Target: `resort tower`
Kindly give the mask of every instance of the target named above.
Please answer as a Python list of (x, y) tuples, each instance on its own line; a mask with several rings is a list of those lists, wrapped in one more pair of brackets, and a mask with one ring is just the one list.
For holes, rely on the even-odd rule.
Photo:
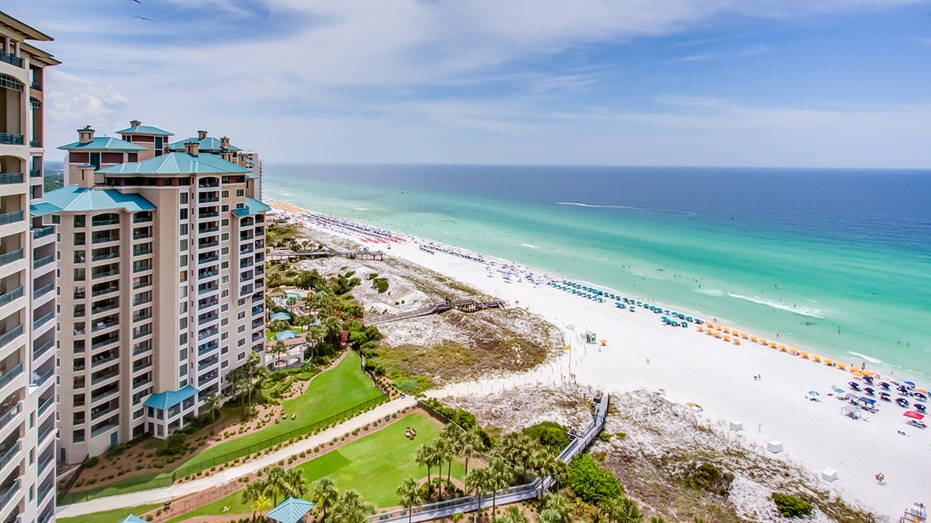
[(30, 45), (26, 41), (51, 41), (50, 37), (14, 18), (0, 12), (0, 521), (48, 522), (54, 518), (56, 411), (55, 367), (56, 363), (55, 296), (55, 229), (29, 217), (29, 204), (43, 198), (44, 68), (60, 64), (51, 55)]
[(253, 198), (251, 172), (237, 162), (227, 141), (215, 153), (201, 151), (197, 140), (187, 142), (181, 151), (158, 147), (171, 133), (133, 121), (130, 128), (118, 132), (126, 140), (93, 138), (93, 130), (80, 129), (78, 142), (61, 147), (69, 152), (66, 169), (73, 184), (48, 193), (44, 201), (33, 206), (33, 214), (60, 225), (60, 318), (61, 404), (61, 458), (70, 464), (103, 452), (110, 446), (149, 433), (163, 439), (199, 414), (200, 407), (210, 394), (230, 392), (224, 376), (245, 362), (249, 351), (262, 351), (265, 339), (264, 290), (265, 213), (270, 207)]

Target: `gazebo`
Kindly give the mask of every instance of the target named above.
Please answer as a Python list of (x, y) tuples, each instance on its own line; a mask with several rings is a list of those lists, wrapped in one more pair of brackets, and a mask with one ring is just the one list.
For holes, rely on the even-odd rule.
[(131, 514), (125, 518), (118, 523), (148, 523), (147, 521), (133, 514)]
[(269, 512), (266, 516), (281, 523), (295, 523), (302, 522), (305, 516), (316, 504), (300, 498), (289, 497)]
[(291, 321), (291, 315), (286, 312), (278, 312), (270, 315), (270, 321)]

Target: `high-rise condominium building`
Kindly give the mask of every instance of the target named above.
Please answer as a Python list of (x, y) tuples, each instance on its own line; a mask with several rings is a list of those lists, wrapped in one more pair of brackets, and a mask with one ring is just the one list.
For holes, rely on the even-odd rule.
[(54, 518), (56, 412), (55, 365), (56, 344), (55, 317), (55, 229), (30, 218), (28, 211), (31, 202), (39, 201), (43, 195), (43, 119), (45, 67), (60, 64), (47, 53), (29, 45), (26, 41), (51, 41), (50, 37), (14, 18), (0, 12), (0, 521), (38, 521), (44, 523)]
[(253, 198), (254, 182), (226, 138), (204, 151), (197, 139), (185, 141), (182, 149), (168, 147), (169, 132), (133, 121), (128, 129), (117, 131), (124, 139), (96, 137), (92, 128), (78, 129), (78, 141), (60, 147), (68, 152), (66, 171), (70, 185), (48, 193), (43, 202), (33, 206), (33, 214), (59, 226), (60, 376), (60, 458), (70, 464), (104, 452), (109, 446), (149, 433), (162, 439), (194, 417), (210, 394), (228, 392), (227, 373), (244, 363), (250, 350), (261, 351), (265, 340), (264, 297), (265, 204)]

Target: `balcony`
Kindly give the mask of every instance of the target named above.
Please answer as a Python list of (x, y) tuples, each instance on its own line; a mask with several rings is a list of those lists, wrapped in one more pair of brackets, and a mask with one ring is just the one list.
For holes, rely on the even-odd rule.
[(40, 169), (30, 169), (29, 172), (29, 177), (32, 178), (41, 178), (42, 176), (42, 170)]
[[(8, 488), (7, 492), (0, 496), (0, 509), (7, 507), (15, 496), (24, 492), (20, 490), (20, 479), (16, 479)], [(19, 523), (15, 518), (13, 522)]]
[(219, 274), (217, 270), (200, 270), (198, 273), (198, 278), (201, 279), (205, 279), (218, 276), (218, 274)]
[(114, 423), (106, 423), (96, 428), (92, 428), (91, 433), (92, 438), (104, 433), (110, 430), (117, 428), (118, 425)]
[(140, 371), (147, 368), (151, 367), (151, 362), (147, 360), (140, 360), (133, 363), (132, 370), (133, 373)]
[(214, 307), (219, 305), (219, 300), (215, 298), (205, 298), (207, 299), (202, 299), (198, 301), (198, 310), (202, 310)]
[[(96, 298), (102, 295), (117, 291), (119, 290), (119, 284), (115, 283), (106, 284), (102, 285), (100, 284), (92, 286), (92, 297)], [(84, 292), (79, 297), (77, 291), (75, 294), (75, 298), (84, 298)]]
[[(4, 62), (21, 68), (23, 67), (23, 59), (12, 54), (6, 52), (0, 51), (0, 62)], [(4, 505), (6, 503), (0, 503), (0, 506)]]
[(133, 273), (142, 272), (152, 270), (152, 261), (147, 259), (147, 260), (133, 262)]
[(114, 383), (103, 387), (91, 393), (91, 402), (93, 403), (108, 397), (111, 395), (119, 392), (119, 388), (118, 384)]
[(15, 339), (23, 334), (23, 325), (19, 325), (4, 334), (0, 335), (0, 349), (7, 345)]
[(215, 225), (211, 226), (202, 226), (198, 227), (198, 234), (200, 235), (209, 233), (218, 232), (219, 231), (219, 227)]
[(11, 421), (21, 412), (22, 408), (22, 403), (18, 402), (9, 410), (0, 417), (0, 432), (2, 432)]
[(151, 344), (149, 340), (141, 342), (135, 346), (134, 345), (133, 352), (133, 356), (137, 356), (151, 350)]
[(219, 213), (216, 211), (211, 211), (213, 212), (207, 211), (209, 212), (199, 212), (198, 214), (198, 218), (202, 220), (206, 219), (215, 218), (219, 217)]
[(54, 369), (50, 369), (43, 374), (37, 375), (33, 374), (33, 380), (31, 385), (37, 387), (42, 385), (43, 383), (54, 375)]
[(34, 325), (33, 329), (38, 330), (41, 326), (50, 321), (54, 318), (55, 312), (51, 311), (44, 315), (34, 321)]
[(9, 224), (20, 222), (24, 220), (24, 211), (14, 211), (0, 214), (0, 225), (4, 225)]
[(152, 316), (151, 310), (148, 308), (143, 311), (139, 313), (133, 314), (132, 318), (132, 322), (134, 323), (146, 320), (151, 318)]
[(201, 204), (214, 203), (219, 202), (219, 197), (215, 196), (209, 196), (203, 195), (198, 198), (198, 203)]
[(115, 258), (118, 256), (118, 248), (109, 248), (107, 249), (96, 249), (93, 251), (92, 260), (94, 262), (107, 260)]
[(119, 376), (118, 370), (114, 370), (110, 372), (105, 372), (100, 374), (96, 377), (92, 377), (91, 382), (92, 385), (95, 385)]
[(3, 266), (23, 258), (23, 249), (20, 248), (0, 255), (0, 266)]
[(263, 326), (264, 324), (264, 318), (259, 318), (252, 321), (252, 328), (255, 329)]
[(145, 374), (134, 379), (133, 378), (132, 387), (134, 389), (150, 384), (152, 380), (149, 374)]
[(19, 298), (23, 296), (23, 287), (18, 287), (18, 288), (0, 295), (0, 306), (6, 305), (14, 300)]
[(119, 335), (114, 335), (102, 340), (92, 343), (91, 350), (93, 351), (104, 347), (113, 343), (117, 343), (119, 339)]
[(29, 142), (30, 147), (42, 147), (42, 141), (38, 139), (34, 139)]
[(254, 250), (252, 246), (253, 245), (249, 245), (240, 248), (240, 254), (242, 255), (249, 254), (255, 251)]
[(92, 236), (92, 243), (95, 244), (113, 242), (119, 241), (119, 234), (99, 234), (95, 232)]
[(92, 226), (97, 227), (109, 225), (116, 225), (120, 223), (119, 215), (107, 214), (108, 215), (97, 216), (92, 219)]
[(55, 283), (51, 283), (35, 289), (34, 294), (34, 299), (37, 299), (42, 296), (54, 290), (55, 288)]
[(50, 397), (40, 400), (40, 402), (37, 411), (40, 418), (44, 412), (44, 411), (48, 409), (54, 401), (54, 397), (50, 396)]
[(215, 255), (213, 256), (199, 257), (198, 260), (198, 264), (202, 264), (215, 262), (219, 260), (219, 256)]
[(210, 248), (219, 246), (219, 242), (218, 240), (214, 240), (212, 241), (202, 241), (198, 243), (198, 249), (208, 249)]
[(107, 301), (109, 302), (95, 307), (92, 307), (91, 314), (94, 315), (115, 309), (119, 307), (118, 300), (112, 299)]
[(15, 444), (9, 449), (5, 453), (0, 459), (0, 470), (2, 470), (13, 458), (21, 449), (20, 441), (17, 440)]
[(199, 342), (200, 341), (210, 337), (217, 335), (219, 331), (217, 327), (213, 327), (199, 331), (197, 337)]
[(50, 349), (55, 346), (54, 339), (50, 339), (39, 347), (34, 349), (33, 358), (34, 360), (38, 360)]
[(150, 254), (153, 252), (152, 245), (150, 242), (145, 244), (139, 244), (133, 246), (133, 256), (140, 256)]
[(133, 306), (136, 306), (152, 302), (152, 294), (150, 291), (146, 291), (146, 292), (135, 295), (133, 299)]
[(34, 228), (33, 231), (33, 238), (36, 239), (44, 237), (52, 234), (56, 231), (54, 226), (44, 226), (46, 227)]
[(138, 231), (134, 231), (133, 236), (133, 240), (137, 240), (151, 238), (152, 235), (150, 230), (146, 229), (147, 230)]
[(212, 285), (205, 286), (201, 287), (198, 288), (198, 295), (202, 295), (208, 293), (216, 292), (220, 289), (219, 288), (215, 283)]
[(109, 265), (99, 268), (104, 270), (94, 269), (92, 272), (92, 279), (96, 279), (118, 275), (119, 273), (116, 265)]
[(37, 269), (52, 262), (56, 259), (54, 255), (48, 255), (34, 260), (34, 269)]
[[(0, 132), (0, 144), (11, 145), (24, 145), (24, 136), (19, 134), (15, 134)], [(22, 181), (18, 182), (8, 182), (11, 183), (22, 183)]]
[(113, 351), (113, 352), (101, 354), (96, 356), (92, 357), (91, 367), (96, 368), (106, 364), (119, 358), (118, 352)]
[(210, 342), (203, 344), (198, 347), (198, 356), (202, 356), (212, 351), (215, 351), (219, 346), (218, 342), (215, 340)]
[(18, 363), (7, 371), (1, 374), (0, 375), (0, 390), (13, 379), (23, 372), (23, 362)]
[(152, 328), (150, 324), (137, 328), (133, 328), (133, 339), (138, 339), (138, 338), (152, 334)]

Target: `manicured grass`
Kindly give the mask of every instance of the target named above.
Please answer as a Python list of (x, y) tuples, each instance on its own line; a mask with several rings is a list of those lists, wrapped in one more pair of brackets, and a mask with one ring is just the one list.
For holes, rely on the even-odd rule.
[[(417, 465), (414, 459), (418, 448), (436, 439), (443, 428), (426, 414), (415, 413), (407, 416), (395, 423), (373, 434), (299, 466), (310, 485), (322, 477), (330, 477), (340, 490), (355, 489), (368, 501), (379, 507), (398, 506), (396, 489), (407, 477), (426, 478), (427, 469)], [(456, 460), (453, 464), (452, 477), (463, 479), (464, 465)], [(417, 435), (412, 441), (404, 435), (407, 427), (415, 428)], [(433, 477), (437, 477), (437, 468), (433, 466), (431, 473)]]
[[(179, 468), (221, 456), (236, 449), (243, 448), (308, 425), (335, 415), (363, 402), (383, 395), (360, 369), (360, 356), (356, 353), (350, 350), (337, 366), (316, 376), (308, 388), (302, 395), (282, 402), (287, 417), (278, 423), (271, 422), (259, 431), (215, 445), (196, 455), (178, 467)], [(291, 419), (291, 413), (298, 413), (295, 420)]]
[(56, 518), (56, 521), (63, 523), (86, 523), (117, 522), (132, 514), (139, 516), (144, 513), (161, 506), (161, 504), (152, 504), (128, 508), (117, 509), (78, 516), (65, 518)]
[[(441, 426), (427, 415), (418, 412), (404, 417), (391, 425), (374, 433), (298, 466), (307, 480), (308, 488), (312, 489), (313, 483), (326, 476), (332, 479), (340, 491), (355, 489), (368, 501), (379, 507), (398, 506), (396, 489), (408, 476), (419, 480), (426, 477), (426, 467), (419, 467), (414, 460), (418, 447), (436, 440), (442, 430)], [(200, 516), (251, 514), (251, 507), (240, 503), (241, 491), (171, 520), (167, 523), (177, 522)], [(461, 480), (464, 472), (464, 464), (456, 459), (453, 465), (453, 477)], [(407, 439), (405, 432), (408, 427), (414, 428), (418, 435), (412, 440)], [(437, 469), (433, 466), (431, 473), (434, 478), (437, 474)], [(224, 514), (221, 510), (227, 505), (231, 509)], [(305, 497), (309, 497), (310, 489)]]

